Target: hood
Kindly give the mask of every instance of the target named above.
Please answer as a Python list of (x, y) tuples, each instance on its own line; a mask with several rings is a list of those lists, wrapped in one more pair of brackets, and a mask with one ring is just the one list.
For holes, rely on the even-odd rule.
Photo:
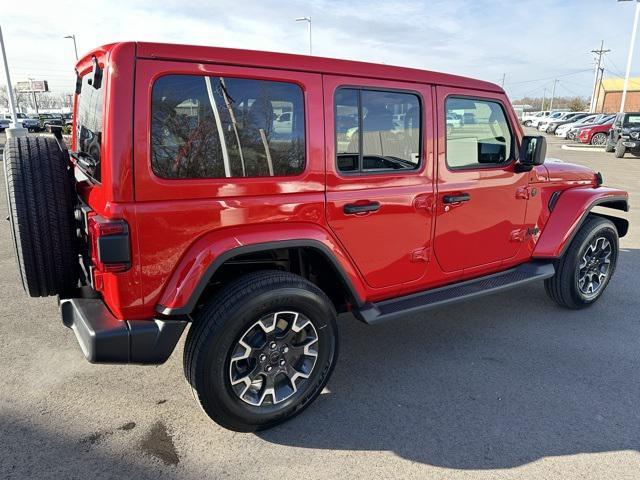
[(572, 181), (579, 181), (587, 183), (594, 183), (596, 172), (590, 168), (575, 164), (565, 162), (559, 159), (547, 157), (545, 160), (544, 166), (548, 172), (549, 176), (549, 181), (555, 182)]

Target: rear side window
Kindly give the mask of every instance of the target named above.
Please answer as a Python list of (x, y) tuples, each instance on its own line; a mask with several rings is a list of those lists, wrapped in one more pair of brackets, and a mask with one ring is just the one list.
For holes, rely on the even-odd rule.
[(512, 156), (512, 137), (504, 111), (500, 103), (493, 101), (477, 99), (450, 97), (446, 100), (446, 163), (451, 168), (469, 168), (500, 165), (509, 162)]
[(236, 78), (186, 75), (171, 75), (162, 77), (155, 82), (152, 93), (151, 158), (153, 172), (160, 177), (173, 179), (284, 176), (301, 174), (305, 166), (305, 148), (303, 95), (300, 86), (289, 83)]
[[(101, 181), (101, 146), (103, 127), (104, 81), (99, 89), (94, 88), (91, 82), (92, 75), (88, 74), (83, 77), (81, 92), (78, 96), (77, 101), (76, 135), (77, 141), (76, 149), (81, 158), (86, 159), (82, 164), (90, 165), (90, 168), (83, 170), (89, 175), (97, 181)], [(53, 114), (48, 117), (53, 119)]]
[(344, 88), (337, 90), (335, 97), (335, 112), (337, 167), (339, 171), (349, 173), (403, 170), (412, 170), (418, 168), (420, 160), (421, 130), (420, 126), (421, 110), (419, 97), (415, 94), (386, 91)]

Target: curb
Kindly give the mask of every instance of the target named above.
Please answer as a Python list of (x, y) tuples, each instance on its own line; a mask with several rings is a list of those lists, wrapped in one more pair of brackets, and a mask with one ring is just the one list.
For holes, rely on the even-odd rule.
[(604, 152), (605, 148), (604, 146), (584, 145), (571, 145), (563, 144), (560, 148), (564, 150), (577, 151), (599, 151)]

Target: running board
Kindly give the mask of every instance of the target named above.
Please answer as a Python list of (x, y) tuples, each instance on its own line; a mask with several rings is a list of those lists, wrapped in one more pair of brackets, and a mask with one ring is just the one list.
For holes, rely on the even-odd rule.
[(546, 279), (554, 275), (555, 270), (552, 262), (530, 262), (502, 272), (418, 293), (376, 303), (368, 303), (362, 306), (356, 313), (360, 319), (369, 324), (376, 324), (395, 319), (409, 314), (416, 313), (482, 296), (499, 292), (531, 282)]

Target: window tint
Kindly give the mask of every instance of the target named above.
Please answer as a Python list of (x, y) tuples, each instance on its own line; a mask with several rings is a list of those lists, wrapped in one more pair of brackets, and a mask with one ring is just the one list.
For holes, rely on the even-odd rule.
[(299, 86), (289, 83), (233, 78), (180, 75), (171, 75), (159, 78), (154, 85), (152, 96), (152, 168), (158, 176), (166, 178), (210, 178), (276, 176), (296, 175), (304, 171), (305, 161), (304, 112), (302, 91)]
[[(446, 128), (447, 132), (446, 157), (447, 165), (452, 168), (465, 168), (489, 165), (498, 165), (508, 162), (511, 157), (512, 138), (504, 111), (499, 103), (491, 101), (451, 97), (446, 100)], [(450, 120), (449, 116), (453, 116), (456, 120)]]
[(419, 167), (421, 138), (420, 124), (421, 112), (419, 99), (415, 94), (355, 89), (339, 89), (335, 95), (335, 113), (337, 164), (338, 170), (344, 172), (363, 172), (393, 170), (410, 170)]

